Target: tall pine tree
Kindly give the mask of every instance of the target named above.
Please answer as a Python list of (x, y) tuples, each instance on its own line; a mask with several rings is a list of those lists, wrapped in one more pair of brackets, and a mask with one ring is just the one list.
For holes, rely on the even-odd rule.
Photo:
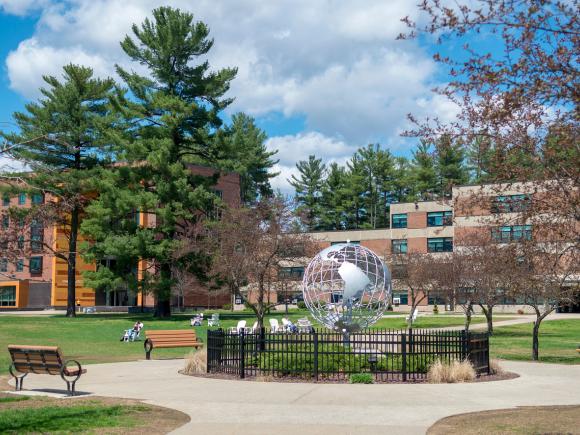
[(14, 158), (27, 164), (35, 175), (26, 177), (27, 188), (31, 193), (48, 192), (59, 200), (59, 206), (54, 209), (54, 224), (63, 227), (66, 240), (66, 249), (57, 249), (50, 253), (67, 262), (67, 317), (75, 317), (78, 239), (80, 220), (88, 200), (92, 182), (100, 166), (110, 163), (113, 155), (109, 133), (116, 119), (108, 102), (114, 91), (114, 82), (110, 79), (97, 79), (90, 68), (70, 64), (64, 67), (63, 81), (50, 75), (44, 77), (47, 87), (40, 90), (43, 96), (38, 102), (26, 104), (27, 113), (15, 113), (14, 118), (19, 128), (19, 133), (2, 133), (2, 137), (15, 146), (10, 151)]
[(296, 193), (295, 198), (298, 204), (297, 212), (302, 215), (303, 222), (309, 230), (320, 229), (321, 209), (321, 201), (323, 184), (326, 172), (326, 168), (321, 159), (317, 159), (314, 155), (310, 155), (307, 161), (300, 161), (296, 164), (299, 174), (297, 178), (294, 174), (288, 181), (294, 188)]
[(273, 192), (269, 180), (279, 174), (271, 170), (278, 162), (274, 157), (278, 151), (267, 151), (265, 143), (267, 137), (265, 132), (257, 127), (253, 118), (243, 113), (233, 115), (231, 124), (220, 130), (216, 136), (216, 148), (220, 154), (219, 159), (221, 168), (239, 173), (241, 177), (241, 191), (242, 201), (246, 204), (255, 203), (259, 198), (272, 196)]
[(436, 161), (437, 183), (437, 192), (440, 197), (450, 197), (452, 192), (452, 187), (455, 186), (465, 184), (469, 181), (469, 172), (465, 162), (465, 156), (462, 144), (456, 143), (448, 136), (443, 136), (436, 142)]
[[(218, 153), (215, 149), (214, 133), (222, 125), (218, 114), (233, 101), (224, 97), (237, 70), (228, 68), (212, 72), (206, 57), (213, 44), (208, 28), (203, 22), (195, 22), (192, 14), (168, 7), (161, 7), (153, 11), (153, 20), (146, 19), (141, 26), (133, 25), (133, 37), (128, 36), (121, 42), (121, 47), (131, 60), (145, 67), (147, 74), (127, 71), (117, 66), (118, 73), (130, 90), (130, 98), (120, 94), (115, 102), (117, 109), (124, 115), (125, 123), (117, 138), (122, 152), (120, 156), (126, 163), (103, 175), (99, 184), (100, 196), (89, 209), (89, 214), (83, 223), (84, 230), (91, 235), (94, 242), (88, 255), (96, 259), (111, 256), (126, 259), (127, 264), (138, 259), (146, 261), (153, 278), (157, 317), (169, 316), (173, 265), (179, 264), (180, 259), (176, 256), (183, 236), (216, 200), (216, 196), (210, 191), (215, 179), (193, 175), (188, 165), (192, 158), (204, 160), (209, 165), (216, 165)], [(148, 225), (135, 225), (136, 213), (147, 216)], [(123, 273), (102, 267), (98, 274)]]
[(437, 191), (437, 175), (434, 158), (432, 153), (430, 144), (422, 139), (413, 153), (412, 167), (413, 173), (414, 191), (418, 198), (425, 200), (431, 199)]

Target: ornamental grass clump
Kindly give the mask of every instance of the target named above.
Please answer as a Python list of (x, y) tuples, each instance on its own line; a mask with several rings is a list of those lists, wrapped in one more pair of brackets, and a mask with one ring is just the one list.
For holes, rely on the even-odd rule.
[(500, 365), (498, 360), (496, 359), (491, 359), (489, 363), (490, 370), (490, 374), (495, 375), (500, 375), (504, 374), (504, 370), (503, 369)]
[(207, 369), (207, 351), (204, 349), (193, 352), (191, 352), (186, 356), (184, 369), (183, 370), (183, 374), (190, 375), (206, 373)]
[(430, 383), (452, 383), (473, 381), (476, 377), (476, 373), (472, 365), (468, 360), (460, 361), (454, 360), (450, 362), (443, 362), (439, 359), (431, 365), (427, 373), (427, 378)]

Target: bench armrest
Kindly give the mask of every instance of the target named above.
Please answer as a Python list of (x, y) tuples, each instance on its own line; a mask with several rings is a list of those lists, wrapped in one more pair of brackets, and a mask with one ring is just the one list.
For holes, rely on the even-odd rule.
[[(81, 364), (76, 360), (67, 360), (63, 362), (60, 372), (61, 378), (67, 382), (66, 376), (73, 377), (75, 382), (79, 379), (83, 372)], [(76, 365), (76, 369), (70, 370), (66, 367), (70, 364)]]

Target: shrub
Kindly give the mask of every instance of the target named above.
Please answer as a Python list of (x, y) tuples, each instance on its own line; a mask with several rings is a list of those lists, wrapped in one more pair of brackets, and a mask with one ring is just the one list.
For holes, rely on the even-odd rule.
[(438, 314), (439, 312), (438, 305), (436, 304), (434, 304), (433, 309), (433, 314)]
[(225, 303), (222, 307), (223, 310), (232, 310), (232, 304), (228, 303), (226, 305)]
[(500, 375), (504, 373), (503, 369), (500, 365), (498, 360), (496, 359), (492, 359), (489, 361), (490, 373), (490, 374), (495, 375)]
[(476, 376), (475, 371), (471, 363), (467, 360), (461, 361), (454, 360), (449, 363), (444, 363), (437, 359), (430, 367), (427, 373), (427, 378), (430, 383), (446, 383), (465, 382), (474, 380)]
[(521, 315), (525, 314), (524, 310), (522, 309), (518, 309), (517, 312), (517, 314)]
[(186, 357), (185, 362), (185, 366), (182, 372), (187, 375), (191, 375), (195, 374), (206, 373), (207, 369), (207, 350), (203, 349), (195, 352), (190, 352)]
[(303, 301), (298, 301), (297, 303), (297, 307), (300, 309), (306, 309), (306, 303)]
[(374, 383), (374, 381), (373, 376), (369, 373), (354, 373), (356, 374), (351, 374), (349, 377), (349, 382), (352, 384), (370, 384)]

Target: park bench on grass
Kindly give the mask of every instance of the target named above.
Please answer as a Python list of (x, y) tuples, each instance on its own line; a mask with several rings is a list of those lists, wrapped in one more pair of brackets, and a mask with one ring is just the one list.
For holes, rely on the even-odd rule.
[(148, 330), (146, 333), (146, 338), (144, 345), (147, 360), (151, 360), (151, 351), (155, 348), (199, 347), (203, 346), (202, 342), (198, 341), (195, 330)]
[[(23, 379), (30, 373), (56, 375), (60, 375), (63, 380), (67, 383), (67, 391), (69, 395), (75, 396), (75, 385), (82, 374), (86, 373), (86, 369), (83, 369), (78, 361), (74, 360), (65, 360), (59, 348), (54, 346), (9, 345), (8, 348), (12, 361), (9, 371), (15, 379), (16, 384), (15, 391), (22, 391)], [(69, 367), (72, 364), (77, 366)]]

